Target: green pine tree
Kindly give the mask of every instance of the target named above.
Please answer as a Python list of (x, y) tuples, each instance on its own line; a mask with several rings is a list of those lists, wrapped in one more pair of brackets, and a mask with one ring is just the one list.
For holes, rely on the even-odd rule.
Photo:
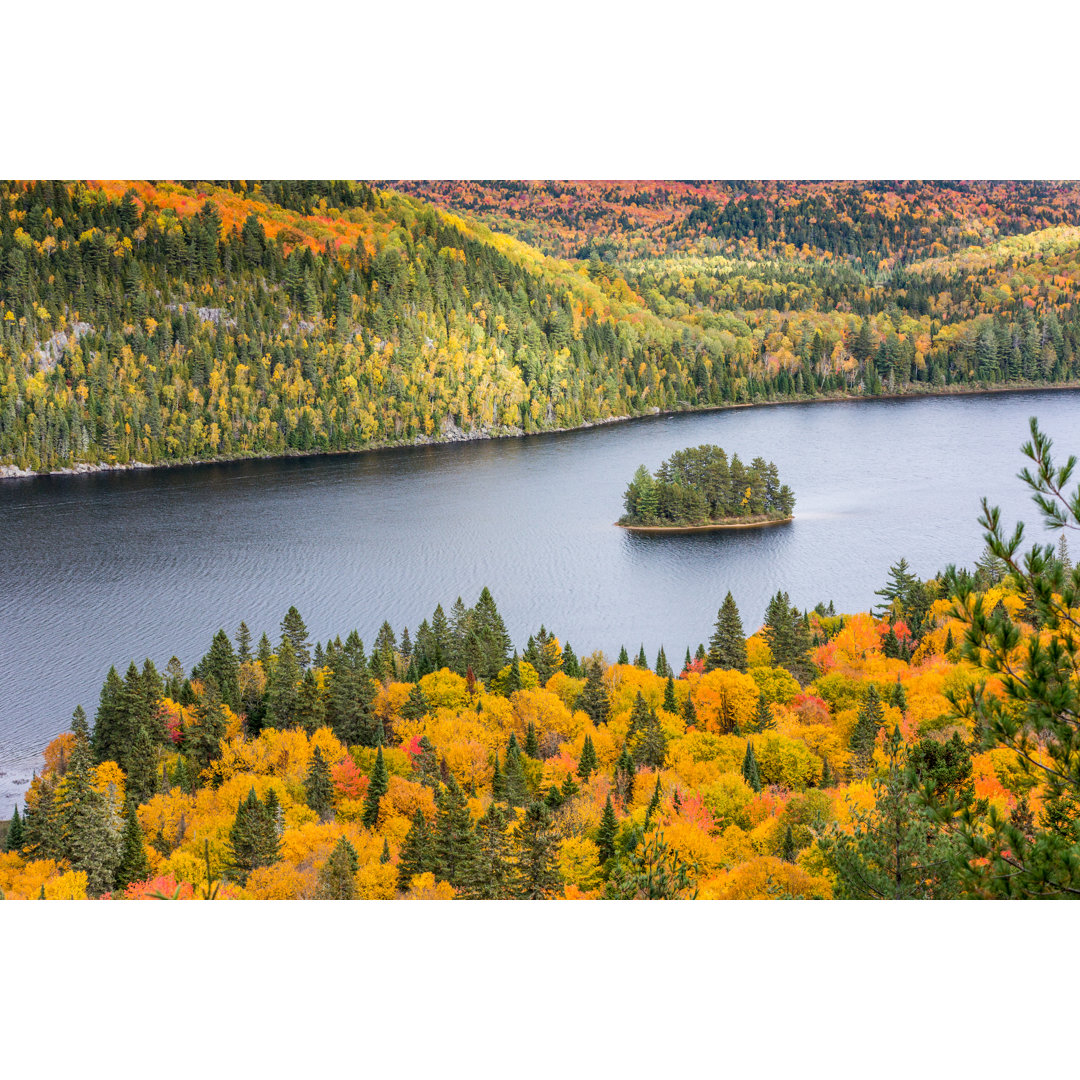
[(388, 776), (381, 745), (377, 750), (375, 762), (369, 778), (369, 784), (365, 797), (362, 821), (365, 827), (374, 830), (378, 820), (380, 809), (380, 800), (388, 791)]
[(761, 792), (762, 786), (759, 769), (754, 752), (752, 741), (748, 739), (742, 767), (742, 776), (755, 792)]
[(512, 834), (514, 858), (513, 895), (523, 899), (543, 899), (553, 897), (560, 888), (561, 880), (557, 867), (558, 835), (552, 827), (550, 810), (540, 801), (533, 801), (528, 805), (523, 816), (514, 827)]
[(602, 865), (614, 857), (616, 840), (618, 832), (618, 824), (613, 803), (610, 794), (606, 801), (599, 828), (595, 838), (597, 843), (599, 860)]
[(747, 668), (746, 640), (740, 615), (730, 590), (726, 595), (718, 614), (713, 634), (709, 643), (709, 649), (706, 659), (706, 671), (718, 669), (731, 669), (745, 672)]
[(398, 861), (397, 887), (399, 892), (407, 892), (415, 875), (437, 871), (438, 863), (434, 837), (428, 824), (421, 810), (417, 809), (414, 814), (410, 828), (403, 842)]
[(318, 899), (349, 900), (356, 898), (355, 876), (359, 868), (359, 859), (356, 850), (346, 838), (342, 836), (321, 868), (318, 875)]
[(129, 797), (125, 824), (121, 837), (121, 855), (114, 879), (114, 888), (118, 891), (123, 891), (132, 882), (145, 880), (150, 874), (151, 870), (145, 847), (143, 833), (136, 814), (136, 803)]
[(462, 876), (462, 896), (472, 899), (505, 899), (511, 896), (513, 866), (511, 860), (511, 842), (507, 830), (506, 815), (493, 801), (476, 826), (474, 849)]
[(586, 733), (578, 766), (577, 774), (584, 783), (588, 781), (593, 772), (597, 771), (598, 765), (598, 760), (593, 742), (590, 735)]
[(464, 884), (475, 846), (475, 838), (465, 796), (456, 779), (451, 775), (448, 782), (441, 790), (437, 799), (437, 811), (435, 831), (436, 876), (457, 888)]
[(18, 806), (16, 803), (9, 823), (7, 835), (5, 839), (5, 852), (14, 853), (21, 851), (24, 840), (24, 831), (22, 819), (19, 814)]
[(329, 767), (325, 761), (320, 748), (315, 746), (305, 782), (305, 800), (310, 809), (318, 815), (320, 821), (328, 821), (332, 816), (334, 791)]

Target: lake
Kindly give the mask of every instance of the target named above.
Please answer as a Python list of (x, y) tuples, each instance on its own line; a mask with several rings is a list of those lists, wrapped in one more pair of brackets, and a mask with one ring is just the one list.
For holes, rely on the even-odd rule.
[[(673, 664), (708, 637), (725, 592), (732, 590), (748, 633), (760, 626), (770, 595), (783, 588), (800, 609), (831, 600), (841, 612), (870, 608), (891, 564), (904, 555), (917, 573), (928, 577), (949, 562), (971, 565), (984, 546), (976, 521), (982, 494), (1001, 506), (1007, 523), (1025, 519), (1034, 539), (1037, 514), (1016, 474), (1026, 461), (1018, 451), (1034, 414), (1064, 457), (1080, 448), (1080, 390), (760, 407), (646, 419), (561, 434), (324, 457), (0, 481), (0, 815), (7, 817), (51, 737), (67, 729), (74, 706), (83, 704), (92, 720), (106, 669), (150, 656), (161, 669), (175, 653), (187, 669), (206, 652), (219, 626), (233, 635), (240, 621), (277, 642), (281, 617), (295, 603), (315, 640), (357, 629), (369, 647), (384, 619), (411, 632), (441, 602), (447, 611), (459, 594), (470, 607), (488, 584), (518, 648), (543, 624), (582, 655), (600, 647), (613, 660), (622, 644), (634, 655), (643, 643), (651, 665), (661, 643)], [(768, 529), (667, 537), (637, 537), (615, 527), (625, 487), (639, 463), (655, 469), (673, 450), (708, 442), (743, 457), (771, 459), (798, 497), (793, 523)]]

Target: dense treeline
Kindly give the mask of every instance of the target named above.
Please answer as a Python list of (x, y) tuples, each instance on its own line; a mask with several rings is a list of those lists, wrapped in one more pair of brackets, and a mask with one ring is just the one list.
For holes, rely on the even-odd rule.
[[(1080, 577), (1064, 541), (1019, 558), (1020, 537), (1007, 538), (995, 511), (983, 508), (988, 548), (971, 572), (950, 567), (931, 580), (920, 580), (902, 559), (892, 567), (873, 614), (837, 615), (831, 605), (800, 612), (782, 590), (771, 599), (761, 629), (747, 637), (732, 594), (723, 598), (711, 637), (675, 669), (665, 656), (580, 657), (542, 626), (518, 655), (487, 589), (470, 609), (459, 598), (447, 616), (441, 607), (413, 633), (384, 624), (368, 653), (356, 633), (313, 646), (298, 611), (286, 612), (276, 646), (241, 625), (233, 641), (221, 630), (190, 674), (173, 658), (162, 674), (149, 662), (106, 677), (92, 730), (82, 709), (45, 752), (45, 766), (7, 827), (0, 863), (0, 890), (8, 897), (340, 898), (757, 897), (937, 898), (1080, 895), (1080, 792), (1070, 765), (1078, 751), (1075, 612), (1080, 606)], [(1029, 482), (1048, 521), (1080, 526), (1080, 497), (1062, 494), (1047, 440), (1033, 423)]]
[(624, 494), (625, 513), (619, 524), (654, 526), (704, 525), (743, 519), (786, 519), (792, 516), (795, 499), (789, 487), (780, 483), (776, 465), (757, 456), (747, 468), (735, 453), (729, 462), (725, 451), (717, 446), (704, 445), (676, 452), (651, 475), (644, 465), (639, 467)]
[[(665, 260), (563, 262), (441, 209), (358, 182), (72, 183), (0, 183), (0, 462), (28, 469), (358, 449), (378, 444), (541, 430), (654, 411), (821, 395), (1069, 381), (1080, 377), (1075, 190), (1066, 186), (919, 187), (894, 191), (841, 185), (811, 194), (768, 185), (752, 195), (732, 187), (725, 202), (778, 199), (794, 221), (824, 198), (842, 224), (861, 196), (868, 204), (858, 221), (881, 223), (902, 212), (900, 226), (860, 227), (858, 246), (908, 244), (884, 269), (845, 257), (841, 233), (825, 230), (837, 253), (772, 242), (767, 254), (744, 237), (730, 258), (676, 237)], [(661, 184), (664, 206), (685, 208), (717, 196)], [(652, 209), (647, 184), (630, 195), (616, 186), (604, 197)], [(591, 189), (574, 187), (587, 209)], [(985, 246), (957, 251), (974, 238)]]

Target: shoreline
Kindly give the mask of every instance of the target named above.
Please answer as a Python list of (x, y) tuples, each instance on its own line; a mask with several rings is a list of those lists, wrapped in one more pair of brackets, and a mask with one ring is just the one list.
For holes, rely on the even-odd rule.
[(412, 440), (391, 440), (372, 443), (363, 447), (346, 449), (243, 454), (228, 457), (194, 458), (174, 461), (114, 463), (80, 463), (55, 469), (38, 471), (21, 468), (13, 464), (0, 463), (0, 480), (17, 480), (56, 476), (67, 476), (218, 465), (252, 461), (277, 461), (365, 454), (373, 451), (516, 438), (525, 438), (577, 432), (608, 425), (656, 418), (766, 407), (829, 404), (852, 402), (912, 400), (931, 398), (1080, 390), (1080, 381), (1063, 383), (1013, 385), (972, 389), (953, 389), (945, 387), (916, 392), (871, 395), (847, 393), (742, 402), (661, 410), (657, 407), (643, 413), (602, 418), (567, 427), (556, 427), (527, 432), (515, 427), (461, 431), (455, 427), (444, 437), (419, 436)]
[(732, 519), (725, 522), (717, 522), (701, 525), (686, 525), (656, 526), (623, 524), (619, 522), (613, 523), (618, 527), (635, 534), (652, 535), (674, 535), (753, 528), (762, 528), (790, 523), (794, 520), (794, 515), (783, 518), (769, 518), (761, 520), (743, 521)]

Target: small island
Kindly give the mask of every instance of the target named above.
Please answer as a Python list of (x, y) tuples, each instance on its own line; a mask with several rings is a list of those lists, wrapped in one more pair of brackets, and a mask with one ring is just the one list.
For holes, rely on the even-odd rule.
[(795, 496), (787, 484), (781, 484), (775, 464), (757, 456), (747, 467), (735, 453), (729, 460), (723, 448), (713, 445), (702, 445), (676, 452), (651, 475), (645, 465), (639, 466), (624, 494), (625, 513), (616, 524), (635, 533), (681, 533), (774, 525), (792, 520)]

